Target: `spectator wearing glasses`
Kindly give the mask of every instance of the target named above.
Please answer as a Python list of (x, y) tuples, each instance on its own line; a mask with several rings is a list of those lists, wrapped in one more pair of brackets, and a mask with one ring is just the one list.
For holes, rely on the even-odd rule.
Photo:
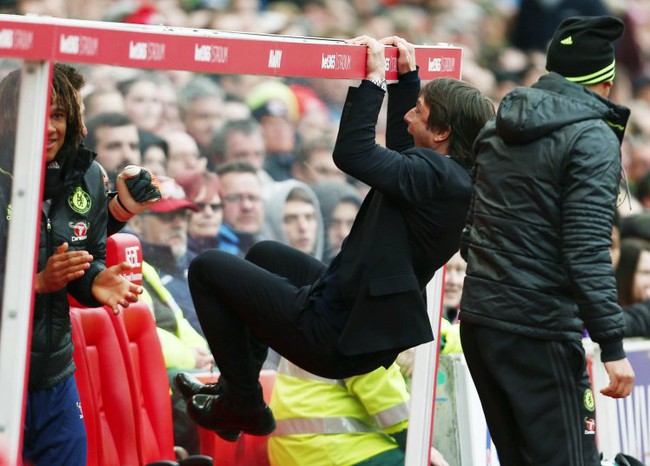
[(218, 249), (233, 254), (243, 257), (253, 245), (262, 239), (261, 231), (264, 218), (264, 206), (262, 198), (262, 186), (255, 167), (246, 162), (232, 162), (220, 166), (217, 170), (220, 182), (220, 189), (219, 193), (223, 204), (223, 222), (219, 230), (219, 240)]
[(179, 184), (184, 188), (188, 199), (198, 206), (199, 210), (190, 214), (188, 226), (188, 251), (197, 254), (207, 249), (218, 248), (219, 240), (218, 234), (223, 220), (223, 204), (219, 192), (220, 185), (218, 175), (212, 172), (207, 172), (203, 174), (195, 174), (189, 177), (184, 177), (178, 180)]

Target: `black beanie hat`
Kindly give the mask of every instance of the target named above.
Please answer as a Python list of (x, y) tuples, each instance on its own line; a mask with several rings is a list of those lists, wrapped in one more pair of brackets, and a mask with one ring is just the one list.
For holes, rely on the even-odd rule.
[(556, 72), (570, 81), (585, 85), (589, 85), (613, 80), (615, 75), (615, 56), (612, 42), (622, 36), (624, 29), (624, 23), (618, 18), (612, 16), (569, 17), (560, 24), (554, 33), (548, 48), (546, 69), (550, 72)]

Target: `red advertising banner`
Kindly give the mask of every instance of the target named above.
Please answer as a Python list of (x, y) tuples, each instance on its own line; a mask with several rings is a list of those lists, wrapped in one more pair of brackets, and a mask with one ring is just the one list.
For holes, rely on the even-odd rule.
[[(341, 40), (257, 34), (113, 23), (68, 20), (56, 18), (22, 17), (0, 14), (0, 56), (111, 65), (137, 68), (172, 69), (221, 74), (247, 74), (294, 77), (314, 77), (336, 79), (362, 79), (365, 75), (365, 47), (350, 45)], [(416, 57), (422, 79), (427, 80), (439, 77), (460, 77), (462, 49), (442, 44), (435, 46), (416, 46)], [(397, 80), (397, 50), (391, 46), (386, 52), (387, 80)]]

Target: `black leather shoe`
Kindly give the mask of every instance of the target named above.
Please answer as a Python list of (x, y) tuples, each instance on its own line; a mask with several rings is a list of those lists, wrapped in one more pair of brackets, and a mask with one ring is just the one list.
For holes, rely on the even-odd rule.
[(263, 403), (251, 408), (242, 409), (232, 406), (223, 395), (213, 395), (199, 394), (192, 397), (187, 403), (187, 411), (190, 417), (198, 424), (203, 427), (217, 432), (232, 431), (242, 431), (247, 434), (259, 436), (267, 435), (275, 430), (276, 424), (273, 414), (269, 407)]
[[(175, 385), (178, 390), (186, 401), (187, 401), (197, 394), (210, 395), (218, 395), (222, 394), (222, 390), (218, 382), (206, 384), (201, 383), (197, 378), (188, 373), (179, 372), (175, 377)], [(239, 438), (241, 434), (241, 430), (232, 430), (212, 429), (223, 439), (230, 442), (236, 442)]]
[(175, 377), (175, 385), (178, 390), (186, 401), (196, 394), (214, 395), (218, 395), (222, 394), (222, 391), (218, 383), (219, 382), (206, 384), (201, 383), (196, 377), (188, 373), (180, 372)]

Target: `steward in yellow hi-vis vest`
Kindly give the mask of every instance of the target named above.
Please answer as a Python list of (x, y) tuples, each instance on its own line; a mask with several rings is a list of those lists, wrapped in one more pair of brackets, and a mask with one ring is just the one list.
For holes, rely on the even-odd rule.
[(344, 379), (327, 379), (312, 374), (296, 366), (283, 358), (279, 366), (270, 405), (276, 418), (277, 426), (270, 439), (268, 446), (269, 458), (272, 466), (343, 466), (356, 465), (370, 466), (403, 465), (408, 423), (408, 409), (409, 395), (406, 384), (397, 364), (392, 364), (388, 369), (381, 367), (367, 374)]

